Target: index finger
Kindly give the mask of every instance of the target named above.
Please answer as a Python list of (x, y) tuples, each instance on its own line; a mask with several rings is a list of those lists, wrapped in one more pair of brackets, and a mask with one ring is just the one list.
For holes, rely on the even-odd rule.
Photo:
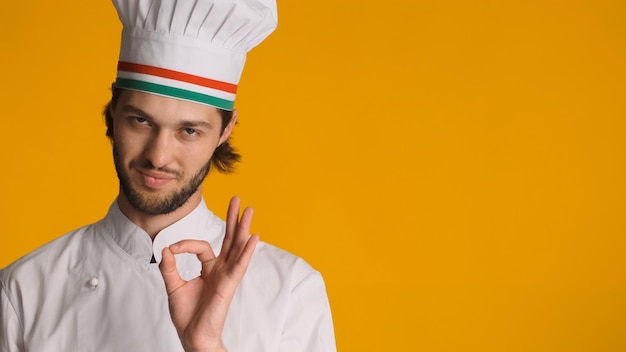
[(171, 245), (169, 248), (173, 254), (188, 253), (195, 254), (202, 263), (205, 263), (215, 259), (216, 258), (211, 246), (208, 242), (199, 240), (183, 240)]

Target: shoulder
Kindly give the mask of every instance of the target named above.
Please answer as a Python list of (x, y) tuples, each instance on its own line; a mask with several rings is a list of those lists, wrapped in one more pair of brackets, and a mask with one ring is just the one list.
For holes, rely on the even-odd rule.
[(263, 266), (280, 270), (287, 270), (299, 273), (305, 275), (316, 270), (302, 258), (287, 251), (274, 246), (265, 242), (259, 242), (253, 258), (253, 261), (258, 264)]
[(335, 351), (334, 331), (330, 306), (324, 281), (321, 274), (303, 259), (286, 251), (260, 241), (240, 287), (241, 300), (235, 300), (234, 315), (245, 313), (245, 319), (254, 321), (261, 327), (266, 327), (269, 320), (271, 325), (277, 327), (281, 351)]
[(18, 259), (6, 267), (0, 270), (0, 280), (5, 287), (10, 286), (12, 283), (21, 282), (25, 283), (30, 280), (42, 281), (40, 280), (46, 277), (45, 273), (48, 273), (55, 268), (61, 268), (73, 265), (80, 256), (80, 252), (85, 238), (85, 233), (94, 225), (88, 225), (65, 234), (40, 247)]
[(303, 281), (316, 281), (323, 287), (323, 282), (321, 274), (302, 258), (265, 242), (259, 242), (254, 255), (249, 266), (247, 275), (248, 279), (266, 287), (279, 286), (293, 290)]

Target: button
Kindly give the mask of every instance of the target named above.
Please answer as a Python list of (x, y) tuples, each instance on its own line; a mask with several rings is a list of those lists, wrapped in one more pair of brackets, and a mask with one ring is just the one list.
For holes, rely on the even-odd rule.
[(97, 277), (93, 277), (89, 280), (88, 284), (92, 287), (90, 288), (94, 289), (98, 286), (99, 282), (98, 278)]

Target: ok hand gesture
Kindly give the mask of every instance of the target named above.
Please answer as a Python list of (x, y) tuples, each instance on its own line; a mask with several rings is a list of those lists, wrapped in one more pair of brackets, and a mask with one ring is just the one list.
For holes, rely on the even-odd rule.
[[(225, 351), (221, 337), (229, 307), (238, 285), (245, 273), (257, 243), (259, 239), (257, 235), (249, 236), (253, 210), (247, 207), (239, 219), (240, 201), (238, 197), (232, 197), (228, 210), (225, 236), (219, 256), (215, 256), (208, 242), (195, 240), (183, 240), (163, 249), (163, 257), (160, 268), (165, 284), (169, 300), (170, 315), (186, 352), (197, 351)], [(178, 273), (174, 254), (189, 253), (196, 254), (202, 265), (201, 275), (189, 281), (183, 280)]]

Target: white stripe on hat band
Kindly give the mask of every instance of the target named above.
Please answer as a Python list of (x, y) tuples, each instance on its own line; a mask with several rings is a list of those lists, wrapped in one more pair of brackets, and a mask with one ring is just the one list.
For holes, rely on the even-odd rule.
[(131, 79), (141, 81), (149, 82), (166, 86), (182, 89), (216, 97), (227, 100), (234, 101), (236, 96), (235, 94), (230, 93), (219, 90), (197, 85), (189, 83), (157, 76), (125, 71), (117, 71), (117, 78)]

